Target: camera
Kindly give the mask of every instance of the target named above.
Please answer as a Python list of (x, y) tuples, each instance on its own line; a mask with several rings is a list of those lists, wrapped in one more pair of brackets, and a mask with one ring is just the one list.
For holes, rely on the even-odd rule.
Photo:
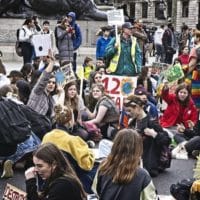
[(73, 28), (74, 27), (68, 26), (68, 30), (67, 28), (68, 33), (73, 33)]

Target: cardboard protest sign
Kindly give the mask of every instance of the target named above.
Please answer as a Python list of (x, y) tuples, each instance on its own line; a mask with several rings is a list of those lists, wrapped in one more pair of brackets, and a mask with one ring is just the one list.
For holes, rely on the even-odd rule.
[(12, 185), (7, 183), (6, 187), (5, 188), (3, 196), (3, 200), (26, 200), (26, 198), (27, 194), (23, 191)]
[(177, 65), (174, 65), (168, 68), (165, 73), (165, 79), (169, 82), (173, 82), (178, 80), (184, 77), (184, 73), (180, 64), (175, 64)]
[(136, 87), (137, 81), (137, 77), (133, 77), (117, 76), (107, 75), (103, 75), (103, 81), (102, 79), (105, 89), (106, 93), (108, 93), (113, 99), (117, 106), (121, 109), (123, 103), (123, 99), (124, 97), (129, 95), (134, 92), (134, 91)]
[(74, 72), (73, 72), (71, 63), (70, 63), (66, 65), (65, 65), (57, 70), (55, 73), (56, 81), (57, 83), (66, 84), (69, 82), (77, 80), (76, 79)]
[(124, 22), (124, 14), (122, 9), (117, 9), (119, 10), (114, 9), (116, 10), (111, 10), (107, 11), (107, 17), (109, 26), (110, 25), (122, 25)]
[(38, 57), (43, 56), (47, 56), (48, 54), (49, 49), (51, 49), (51, 39), (50, 34), (40, 34), (38, 35), (33, 35), (32, 42), (34, 46), (36, 56)]

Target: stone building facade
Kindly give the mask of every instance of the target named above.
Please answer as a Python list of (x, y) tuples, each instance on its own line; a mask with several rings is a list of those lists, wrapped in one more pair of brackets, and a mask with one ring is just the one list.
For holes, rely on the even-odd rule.
[[(176, 27), (177, 31), (178, 29), (179, 31), (182, 24), (183, 23), (187, 24), (189, 27), (194, 28), (200, 19), (200, 0), (123, 0), (125, 1), (119, 0), (114, 0), (114, 4), (116, 8), (118, 6), (123, 3), (123, 4), (127, 5), (127, 10), (130, 17), (130, 18), (141, 19), (147, 24), (154, 24), (158, 25), (162, 23), (166, 23), (167, 19), (167, 18), (171, 18)], [(164, 13), (164, 18), (163, 16)]]

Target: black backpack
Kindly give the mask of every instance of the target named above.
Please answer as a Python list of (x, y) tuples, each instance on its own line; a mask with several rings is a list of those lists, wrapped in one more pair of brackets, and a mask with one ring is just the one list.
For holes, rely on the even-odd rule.
[(30, 123), (22, 111), (19, 104), (18, 104), (11, 100), (4, 98), (0, 98), (0, 145), (7, 145), (5, 144), (11, 145), (15, 145), (20, 143), (28, 139), (31, 134), (31, 128)]
[(20, 105), (21, 107), (22, 112), (24, 113), (26, 117), (30, 122), (31, 126), (31, 130), (42, 140), (43, 136), (48, 132), (52, 130), (52, 123), (48, 117), (44, 115), (40, 114), (29, 107), (25, 105)]
[(170, 192), (175, 199), (178, 200), (189, 200), (190, 198), (190, 190), (193, 183), (195, 179), (184, 179), (182, 180), (176, 184), (172, 184), (170, 187)]
[(24, 32), (24, 36), (26, 33), (24, 28), (19, 28), (18, 30), (17, 28), (16, 35), (17, 39), (15, 45), (15, 49), (18, 56), (22, 57), (22, 42), (19, 41), (19, 36), (20, 30), (23, 30)]

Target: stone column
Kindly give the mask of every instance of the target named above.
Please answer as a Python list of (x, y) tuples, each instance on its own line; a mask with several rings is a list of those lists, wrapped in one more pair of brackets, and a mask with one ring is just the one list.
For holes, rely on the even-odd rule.
[(142, 3), (138, 1), (136, 1), (135, 4), (135, 18), (137, 19), (142, 18)]

